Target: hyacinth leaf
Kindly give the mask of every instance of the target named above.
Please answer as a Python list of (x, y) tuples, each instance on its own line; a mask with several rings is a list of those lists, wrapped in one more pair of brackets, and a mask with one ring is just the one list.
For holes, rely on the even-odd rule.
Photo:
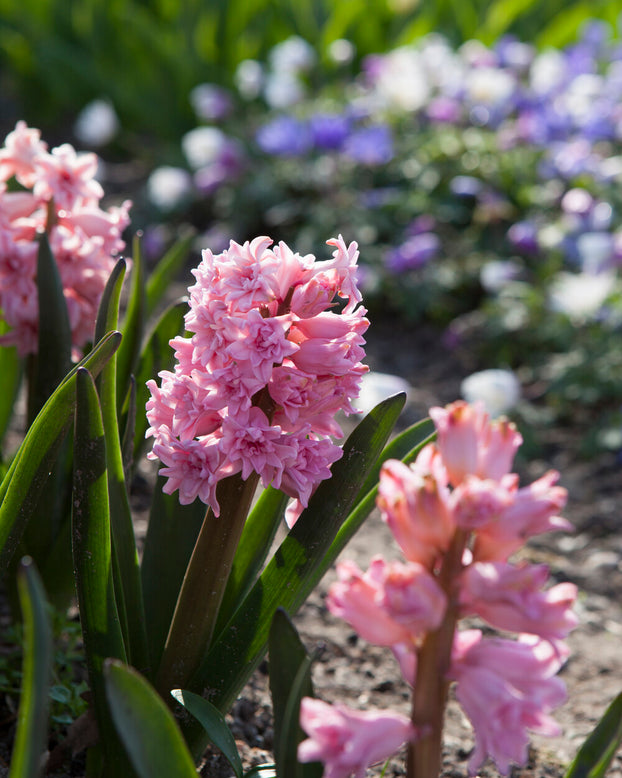
[[(270, 625), (276, 609), (281, 606), (290, 614), (295, 613), (319, 581), (317, 571), (322, 565), (339, 528), (350, 512), (357, 494), (385, 445), (405, 402), (405, 394), (397, 394), (381, 402), (361, 421), (346, 441), (342, 458), (332, 465), (332, 477), (319, 485), (308, 506), (284, 540), (242, 604), (221, 633), (217, 635), (207, 656), (192, 682), (192, 686), (201, 689), (207, 686), (213, 691), (212, 703), (222, 710), (228, 709), (265, 653)], [(200, 751), (201, 743), (190, 731), (187, 739)]]
[(158, 668), (184, 575), (205, 516), (206, 506), (198, 499), (188, 505), (180, 505), (177, 495), (168, 495), (163, 492), (164, 478), (158, 477), (154, 491), (147, 533), (145, 540), (141, 570), (147, 636), (152, 667)]
[(175, 244), (168, 250), (149, 275), (146, 287), (146, 309), (147, 315), (152, 315), (172, 284), (179, 275), (189, 252), (196, 233), (194, 229), (188, 228)]
[(108, 709), (103, 673), (104, 660), (110, 656), (126, 661), (126, 652), (115, 597), (112, 570), (113, 565), (111, 543), (106, 448), (102, 412), (94, 382), (89, 372), (81, 367), (77, 374), (77, 395), (74, 440), (74, 481), (72, 523), (72, 542), (77, 593), (87, 666), (102, 750), (105, 755), (108, 774), (113, 775), (113, 768), (117, 769), (116, 775), (126, 774), (127, 758), (119, 740)]
[(305, 737), (299, 722), (300, 700), (305, 696), (313, 696), (313, 689), (311, 679), (311, 665), (314, 658), (308, 656), (295, 628), (284, 610), (278, 609), (274, 615), (269, 634), (268, 650), (270, 659), (269, 674), (274, 716), (274, 755), (279, 778), (321, 778), (323, 767), (319, 764), (302, 764), (298, 762), (297, 755), (298, 744)]
[[(105, 447), (114, 560), (115, 592), (129, 660), (141, 670), (145, 671), (148, 666), (146, 634), (144, 627), (144, 613), (139, 564), (121, 446), (117, 409), (117, 354), (106, 365), (97, 379), (105, 437)], [(127, 264), (122, 258), (116, 263), (104, 291), (98, 313), (94, 334), (99, 337), (101, 332), (115, 329), (118, 323), (120, 297)]]
[(31, 378), (28, 402), (28, 417), (31, 422), (45, 402), (70, 370), (72, 342), (68, 312), (61, 279), (46, 234), (42, 233), (38, 236), (37, 284), (39, 311), (38, 354), (46, 356), (32, 358), (32, 369), (34, 374)]
[(137, 389), (135, 376), (130, 376), (130, 385), (127, 398), (128, 402), (127, 407), (127, 411), (121, 444), (122, 459), (126, 483), (130, 483), (134, 451), (134, 437), (136, 425), (136, 417), (137, 413), (136, 402)]
[[(0, 346), (0, 376), (2, 376), (2, 391), (0, 395), (0, 443), (2, 443), (13, 414), (14, 404), (18, 394), (22, 376), (22, 363), (18, 356), (16, 346)], [(0, 319), (0, 335), (7, 332), (9, 328), (4, 321)], [(0, 445), (0, 459), (2, 449)]]
[[(147, 338), (146, 342), (142, 350), (136, 373), (137, 395), (136, 400), (137, 408), (144, 408), (150, 396), (149, 391), (146, 386), (147, 381), (154, 378), (160, 371), (172, 369), (175, 359), (173, 350), (169, 344), (170, 340), (184, 331), (184, 316), (187, 311), (187, 303), (182, 300), (174, 303), (164, 311)], [(134, 434), (134, 461), (138, 461), (145, 443), (145, 434), (147, 430), (148, 424), (145, 414), (141, 412), (137, 416)]]
[(362, 499), (377, 485), (382, 464), (389, 459), (403, 459), (411, 461), (425, 444), (431, 442), (435, 434), (435, 428), (431, 419), (425, 418), (406, 429), (389, 442), (381, 454), (368, 476), (356, 499)]
[(244, 775), (244, 778), (277, 778), (277, 774), (275, 766), (276, 765), (267, 764), (256, 766), (247, 771)]
[(97, 375), (118, 347), (121, 336), (117, 331), (107, 334), (88, 355), (66, 377), (48, 400), (30, 427), (11, 465), (0, 486), (0, 569), (4, 569), (10, 560), (30, 516), (37, 506), (37, 502), (64, 437), (71, 423), (76, 400), (76, 377), (79, 367), (88, 368), (93, 375)]
[(121, 330), (123, 334), (123, 340), (117, 354), (117, 403), (119, 415), (130, 388), (130, 378), (136, 371), (145, 327), (146, 307), (146, 300), (144, 270), (140, 240), (138, 236), (133, 240), (133, 259), (130, 277), (131, 281), (126, 311)]
[(24, 652), (22, 680), (17, 727), (10, 767), (9, 778), (34, 778), (42, 773), (44, 755), (46, 748), (49, 702), (49, 687), (52, 669), (52, 639), (43, 585), (31, 559), (25, 556), (21, 561), (18, 573), (18, 593), (23, 616), (23, 644)]
[(566, 774), (565, 778), (602, 778), (606, 773), (612, 760), (622, 743), (622, 692), (611, 703), (598, 723), (581, 747)]
[[(134, 669), (118, 661), (107, 660), (104, 670), (107, 695), (113, 720), (137, 774), (141, 778), (197, 778), (196, 768), (173, 716), (161, 698), (145, 679)], [(127, 774), (118, 772), (118, 776)]]
[(243, 778), (243, 766), (236, 746), (235, 739), (228, 726), (222, 713), (205, 699), (194, 693), (179, 689), (171, 690), (172, 696), (190, 713), (200, 722), (210, 740), (224, 755), (233, 769), (237, 778)]
[(224, 595), (216, 628), (217, 633), (224, 625), (224, 620), (228, 619), (251, 589), (257, 578), (269, 553), (274, 538), (282, 520), (283, 514), (289, 498), (283, 492), (267, 486), (261, 493), (247, 518)]

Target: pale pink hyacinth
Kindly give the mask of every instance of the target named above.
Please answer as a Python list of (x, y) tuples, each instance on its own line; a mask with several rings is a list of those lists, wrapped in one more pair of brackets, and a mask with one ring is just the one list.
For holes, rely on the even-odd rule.
[[(571, 524), (558, 515), (566, 503), (566, 490), (557, 484), (559, 475), (552, 470), (527, 487), (519, 488), (519, 476), (509, 471), (522, 437), (508, 420), (491, 421), (482, 407), (459, 402), (429, 411), (438, 431), (438, 442), (425, 446), (411, 465), (391, 459), (381, 467), (377, 506), (409, 563), (401, 567), (375, 557), (366, 573), (347, 560), (338, 566), (339, 581), (331, 586), (326, 603), (332, 613), (345, 619), (365, 640), (392, 648), (405, 681), (416, 686), (429, 632), (453, 635), (453, 653), (449, 656), (452, 641), (447, 642), (448, 679), (457, 682), (456, 695), (474, 726), (476, 745), (469, 767), (473, 774), (489, 755), (504, 774), (513, 763), (524, 764), (529, 730), (550, 736), (559, 730), (549, 713), (565, 700), (564, 683), (555, 676), (569, 654), (563, 641), (578, 622), (573, 610), (578, 588), (569, 582), (548, 587), (549, 568), (509, 559), (533, 535), (554, 530), (571, 530)], [(495, 629), (518, 633), (518, 640), (482, 637), (481, 630), (454, 631), (458, 619), (478, 617)], [(399, 597), (391, 596), (395, 580)], [(439, 643), (428, 643), (435, 652)]]
[(194, 275), (185, 323), (189, 336), (171, 340), (177, 362), (174, 371), (160, 372), (161, 385), (148, 381), (151, 397), (147, 403), (148, 435), (154, 437), (151, 459), (159, 458), (164, 466), (159, 472), (168, 478), (163, 490), (170, 493), (178, 489), (180, 502), (185, 505), (198, 497), (220, 515), (216, 489), (219, 480), (238, 473), (245, 479), (257, 472), (264, 486), (273, 485), (299, 502), (290, 515), (292, 524), (298, 511), (307, 504), (317, 484), (330, 476), (330, 467), (343, 453), (330, 437), (344, 435), (334, 416), (338, 412), (355, 413), (351, 402), (358, 394), (361, 377), (368, 368), (362, 364), (364, 337), (368, 324), (355, 278), (358, 253), (355, 242), (347, 246), (341, 236), (327, 242), (334, 250), (332, 259), (317, 262), (313, 255), (300, 256), (282, 242), (275, 246), (265, 235), (241, 245), (231, 240), (229, 248), (216, 256), (207, 248)]
[(472, 723), (475, 735), (475, 748), (469, 760), (469, 773), (474, 776), (489, 755), (493, 758), (501, 774), (508, 774), (512, 762), (523, 766), (527, 760), (528, 730), (547, 736), (560, 735), (560, 727), (548, 713), (566, 701), (566, 692), (564, 682), (555, 676), (568, 656), (567, 648), (532, 636), (525, 636), (516, 641), (499, 638), (483, 638), (480, 630), (467, 630), (456, 635), (449, 678), (456, 681), (456, 697)]
[(324, 761), (323, 778), (365, 778), (367, 767), (386, 760), (404, 743), (415, 737), (415, 730), (407, 717), (390, 711), (358, 711), (340, 704), (330, 705), (320, 700), (307, 697), (301, 700), (300, 719), (301, 727), (310, 736), (298, 745), (298, 758), (300, 762)]
[(0, 340), (1, 345), (16, 345), (21, 356), (37, 352), (38, 345), (38, 296), (36, 279), (38, 243), (37, 236), (47, 230), (51, 248), (58, 267), (68, 311), (74, 357), (78, 357), (82, 349), (92, 338), (96, 315), (104, 288), (117, 257), (126, 245), (121, 236), (129, 221), (130, 201), (104, 211), (98, 206), (104, 192), (94, 177), (97, 169), (97, 156), (89, 153), (77, 153), (68, 143), (49, 151), (37, 131), (21, 120), (6, 138), (0, 153), (0, 313), (10, 329)]

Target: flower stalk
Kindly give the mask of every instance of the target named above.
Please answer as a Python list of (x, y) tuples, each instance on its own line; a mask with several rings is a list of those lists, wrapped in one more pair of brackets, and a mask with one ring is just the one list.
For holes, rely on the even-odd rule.
[(183, 581), (156, 679), (156, 688), (166, 700), (172, 688), (186, 688), (207, 652), (214, 630), (218, 614), (237, 548), (259, 479), (255, 473), (245, 480), (238, 475), (220, 481), (216, 490), (221, 508), (221, 515), (216, 518), (212, 509), (208, 508)]

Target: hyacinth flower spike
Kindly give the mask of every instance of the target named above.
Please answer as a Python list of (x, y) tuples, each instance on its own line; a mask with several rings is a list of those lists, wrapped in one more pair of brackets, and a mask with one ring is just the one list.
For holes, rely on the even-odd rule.
[[(455, 682), (457, 698), (474, 728), (475, 746), (468, 768), (473, 776), (489, 756), (505, 774), (513, 763), (526, 763), (529, 730), (551, 736), (560, 731), (549, 712), (565, 700), (564, 684), (556, 675), (569, 653), (563, 641), (578, 621), (572, 609), (577, 593), (576, 585), (563, 583), (544, 589), (550, 575), (547, 567), (509, 559), (533, 534), (572, 527), (558, 515), (566, 500), (566, 491), (557, 485), (558, 473), (550, 472), (529, 486), (518, 489), (518, 476), (509, 472), (521, 438), (514, 426), (506, 420), (491, 421), (481, 406), (459, 402), (429, 411), (437, 429), (437, 442), (424, 447), (410, 467), (396, 459), (385, 462), (381, 469), (377, 505), (407, 561), (388, 563), (376, 556), (365, 574), (351, 562), (341, 562), (337, 569), (339, 580), (330, 589), (326, 604), (332, 613), (345, 619), (365, 640), (391, 648), (406, 682), (412, 686), (411, 726), (409, 731), (387, 712), (365, 712), (365, 721), (391, 722), (385, 748), (363, 750), (355, 747), (364, 726), (357, 713), (337, 706), (320, 728), (315, 707), (304, 699), (299, 722), (310, 737), (299, 746), (299, 761), (323, 760), (325, 778), (361, 777), (371, 762), (386, 758), (406, 740), (408, 778), (438, 778), (441, 766), (443, 722), (449, 686)], [(492, 628), (517, 633), (516, 639), (484, 636), (482, 630), (457, 628), (463, 617), (478, 617)]]
[(189, 504), (198, 497), (208, 508), (184, 579), (157, 676), (157, 686), (166, 699), (170, 689), (187, 685), (206, 654), (240, 537), (258, 484), (278, 488), (298, 502), (290, 517), (306, 506), (317, 484), (330, 476), (330, 467), (343, 453), (330, 437), (343, 435), (334, 417), (337, 411), (354, 412), (350, 401), (357, 396), (364, 367), (363, 334), (368, 326), (355, 278), (357, 251), (356, 244), (346, 245), (341, 237), (327, 242), (334, 248), (333, 259), (318, 263), (312, 255), (300, 256), (283, 243), (274, 246), (268, 237), (260, 237), (241, 245), (232, 241), (228, 249), (217, 256), (207, 249), (196, 271), (185, 322), (189, 336), (171, 340), (177, 362), (173, 371), (160, 372), (160, 386), (150, 380), (147, 413), (153, 445), (150, 457), (163, 463), (159, 473), (166, 478), (165, 493), (178, 492), (180, 503)]

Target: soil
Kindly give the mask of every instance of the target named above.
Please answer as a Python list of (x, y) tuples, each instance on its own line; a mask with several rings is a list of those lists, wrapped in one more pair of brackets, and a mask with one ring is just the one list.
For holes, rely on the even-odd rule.
[[(577, 607), (580, 623), (568, 640), (572, 655), (560, 674), (568, 688), (568, 702), (554, 714), (564, 732), (554, 739), (534, 738), (527, 767), (514, 769), (511, 776), (561, 777), (578, 748), (616, 694), (622, 691), (622, 543), (618, 505), (622, 504), (621, 463), (617, 455), (609, 452), (587, 462), (579, 457), (580, 430), (551, 426), (540, 436), (536, 459), (517, 462), (522, 484), (531, 481), (552, 467), (559, 470), (570, 497), (564, 515), (575, 525), (575, 533), (540, 536), (529, 544), (528, 559), (549, 564), (554, 582), (573, 581), (581, 590)], [(294, 620), (309, 651), (321, 644), (324, 650), (314, 667), (313, 678), (316, 695), (327, 701), (341, 701), (356, 708), (388, 708), (408, 714), (410, 697), (390, 650), (368, 645), (343, 622), (331, 616), (325, 605), (326, 590), (336, 576), (331, 570)], [(368, 363), (373, 370), (403, 376), (412, 386), (402, 420), (403, 427), (427, 415), (428, 407), (458, 399), (461, 380), (479, 366), (472, 364), (468, 355), (445, 351), (437, 332), (386, 320), (372, 325), (368, 333)], [(266, 661), (262, 664), (228, 716), (246, 767), (271, 761), (272, 725)], [(470, 725), (453, 699), (448, 705), (442, 776), (450, 778), (467, 775), (467, 764), (473, 741)], [(342, 555), (365, 567), (375, 553), (399, 559), (398, 548), (377, 514), (372, 514)], [(199, 774), (213, 778), (229, 778), (234, 774), (218, 752), (207, 751)], [(387, 778), (405, 775), (403, 753), (392, 760), (384, 773)], [(608, 774), (613, 778), (622, 778), (622, 752), (614, 759)], [(54, 776), (83, 775), (79, 759)], [(479, 774), (484, 777), (499, 775), (494, 766), (488, 764)], [(0, 740), (8, 738), (12, 727), (0, 724)], [(369, 776), (381, 776), (381, 767), (370, 769)]]

